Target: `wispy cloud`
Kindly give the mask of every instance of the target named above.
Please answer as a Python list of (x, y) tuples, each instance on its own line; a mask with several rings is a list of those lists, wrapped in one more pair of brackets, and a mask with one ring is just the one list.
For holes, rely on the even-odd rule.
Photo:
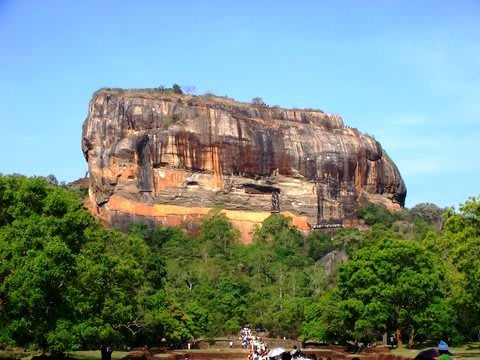
[(469, 156), (470, 148), (459, 147), (453, 148), (445, 148), (440, 151), (425, 149), (421, 151), (409, 152), (391, 152), (390, 154), (399, 168), (402, 175), (407, 179), (420, 175), (431, 176), (432, 184), (440, 180), (437, 176), (448, 175), (454, 175), (460, 177), (480, 171), (480, 165)]
[(410, 69), (412, 75), (417, 77), (433, 93), (442, 95), (466, 97), (475, 96), (478, 100), (478, 85), (480, 78), (480, 45), (476, 42), (463, 39), (461, 35), (447, 33), (422, 35), (413, 41), (401, 41), (396, 44), (396, 61), (402, 63), (404, 67)]
[(397, 164), (401, 170), (401, 172), (404, 177), (408, 177), (413, 175), (426, 174), (431, 174), (429, 175), (444, 173), (445, 169), (443, 162), (438, 159), (434, 158), (423, 157), (421, 158), (410, 158), (400, 159)]

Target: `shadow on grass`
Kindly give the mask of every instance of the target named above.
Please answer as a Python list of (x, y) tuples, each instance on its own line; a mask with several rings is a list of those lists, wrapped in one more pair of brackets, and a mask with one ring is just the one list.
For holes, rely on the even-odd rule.
[(466, 343), (465, 346), (466, 346), (468, 350), (479, 350), (480, 352), (480, 343)]
[(480, 343), (476, 342), (474, 343), (466, 343), (461, 346), (457, 348), (452, 349), (453, 354), (455, 359), (468, 359), (472, 360), (474, 359), (478, 359), (480, 360)]

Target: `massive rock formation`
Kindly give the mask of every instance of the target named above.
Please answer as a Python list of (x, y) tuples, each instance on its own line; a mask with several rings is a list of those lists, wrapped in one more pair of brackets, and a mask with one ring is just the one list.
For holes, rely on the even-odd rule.
[(88, 116), (83, 126), (82, 148), (89, 166), (90, 180), (90, 197), (100, 215), (114, 226), (121, 227), (131, 220), (151, 220), (195, 230), (199, 219), (215, 206), (223, 207), (227, 215), (248, 241), (251, 228), (277, 210), (292, 217), (295, 225), (305, 230), (311, 227), (336, 226), (355, 223), (355, 213), (359, 206), (367, 201), (383, 204), (392, 209), (403, 207), (407, 190), (398, 170), (377, 141), (353, 128), (345, 127), (340, 117), (315, 110), (293, 110), (241, 103), (223, 97), (182, 95), (160, 90), (136, 90), (102, 89), (95, 94), (90, 102)]

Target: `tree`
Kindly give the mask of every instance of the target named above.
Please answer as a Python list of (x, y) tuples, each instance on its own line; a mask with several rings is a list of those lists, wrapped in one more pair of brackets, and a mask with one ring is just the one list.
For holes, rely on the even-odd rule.
[(161, 290), (155, 294), (146, 298), (142, 303), (144, 314), (142, 321), (145, 326), (145, 331), (143, 331), (140, 338), (145, 342), (156, 343), (159, 339), (164, 338), (170, 342), (181, 343), (193, 337), (192, 330), (194, 326), (192, 319), (177, 301), (174, 297), (168, 295), (165, 291)]
[[(45, 178), (0, 177), (0, 317), (0, 342), (58, 352), (77, 349), (89, 344), (94, 347), (105, 341), (118, 343), (134, 339), (142, 332), (149, 333), (147, 318), (153, 309), (142, 307), (146, 299), (157, 294), (163, 282), (163, 267), (159, 258), (154, 259), (143, 237), (123, 234), (102, 228), (83, 207), (82, 202), (75, 193), (49, 183)], [(165, 309), (167, 305), (161, 304), (154, 311)], [(166, 317), (171, 317), (174, 312), (165, 310)], [(175, 336), (171, 332), (165, 336)]]
[[(396, 333), (399, 346), (403, 344), (403, 334), (409, 334), (409, 344), (413, 345), (416, 333), (423, 331), (426, 325), (421, 321), (430, 307), (434, 304), (438, 304), (447, 309), (448, 305), (444, 300), (446, 290), (444, 281), (445, 277), (445, 269), (440, 259), (420, 244), (406, 240), (384, 239), (374, 245), (359, 250), (354, 254), (352, 259), (341, 266), (339, 273), (338, 288), (339, 296), (341, 300), (338, 304), (342, 321), (345, 326), (344, 332), (349, 332), (357, 339), (367, 339), (374, 340), (386, 331)], [(444, 316), (437, 320), (441, 326), (448, 327), (448, 323), (454, 323), (454, 319), (448, 316)], [(448, 310), (444, 314), (452, 314)]]
[(162, 245), (169, 240), (176, 236), (182, 236), (180, 229), (174, 227), (170, 228), (165, 228), (158, 226), (151, 228), (144, 224), (138, 223), (131, 223), (128, 228), (128, 233), (141, 239), (148, 245), (149, 251), (145, 259), (146, 272), (145, 277), (153, 289), (158, 289), (163, 287), (163, 281), (166, 275), (164, 258), (160, 256)]
[(208, 246), (207, 252), (214, 253), (221, 253), (224, 255), (228, 255), (229, 247), (237, 242), (240, 237), (240, 232), (236, 229), (232, 225), (220, 208), (214, 208), (208, 212), (208, 214), (200, 220), (201, 225), (199, 233), (200, 233), (200, 241)]
[(196, 90), (196, 86), (192, 85), (183, 85), (182, 88), (183, 92), (190, 95), (195, 94)]
[(243, 324), (246, 313), (246, 306), (244, 294), (244, 288), (242, 283), (231, 277), (220, 277), (216, 286), (214, 300), (212, 305), (216, 312), (214, 316), (214, 325), (220, 330), (219, 333), (226, 333), (233, 334), (237, 332)]
[(58, 185), (58, 181), (56, 177), (54, 176), (56, 175), (50, 174), (46, 177), (46, 179), (50, 184), (54, 185)]
[(277, 247), (278, 255), (287, 255), (289, 251), (290, 253), (303, 247), (304, 239), (302, 235), (298, 229), (291, 225), (292, 219), (289, 217), (284, 216), (280, 214), (272, 214), (263, 221), (261, 227), (255, 227), (253, 234), (253, 238), (255, 242), (273, 247)]
[(418, 220), (416, 219), (422, 220), (434, 228), (435, 230), (440, 231), (444, 221), (443, 214), (445, 210), (432, 203), (419, 203), (409, 210), (410, 215), (412, 216), (413, 220)]
[(353, 338), (353, 334), (343, 321), (348, 318), (348, 314), (341, 313), (346, 308), (338, 306), (342, 300), (339, 295), (338, 289), (334, 289), (315, 299), (305, 306), (304, 315), (304, 321), (302, 331), (302, 339), (315, 339), (322, 342), (333, 343), (339, 341), (343, 343)]
[(174, 93), (177, 94), (183, 94), (183, 92), (180, 86), (181, 85), (175, 84), (173, 84), (172, 88)]
[(186, 305), (186, 309), (187, 313), (192, 320), (192, 325), (191, 332), (194, 338), (197, 338), (205, 334), (209, 334), (211, 327), (212, 329), (213, 322), (211, 314), (207, 309), (200, 307), (197, 302), (192, 302)]
[[(0, 223), (0, 302), (2, 310), (0, 317), (0, 340), (25, 346), (31, 345), (43, 348), (51, 347), (56, 328), (64, 325), (71, 320), (71, 315), (75, 309), (70, 286), (77, 273), (75, 262), (85, 231), (94, 224), (93, 218), (83, 210), (81, 201), (72, 193), (52, 185), (45, 178), (30, 178), (15, 176), (0, 177), (1, 218)], [(68, 346), (74, 347), (79, 345), (70, 341)], [(53, 347), (58, 350), (58, 344)]]
[(444, 234), (434, 241), (432, 241), (432, 245), (441, 251), (446, 261), (451, 261), (452, 265), (458, 270), (458, 274), (452, 271), (455, 288), (453, 299), (453, 304), (459, 316), (459, 322), (457, 326), (465, 338), (469, 340), (478, 340), (480, 337), (480, 304), (478, 301), (480, 294), (480, 195), (475, 197), (470, 197), (465, 203), (461, 205), (458, 213), (451, 209), (445, 213), (446, 219), (444, 225)]
[(352, 254), (354, 250), (359, 248), (363, 238), (359, 230), (354, 228), (344, 228), (337, 230), (332, 239), (332, 244), (336, 250), (346, 251), (348, 254)]
[(388, 227), (390, 227), (395, 219), (392, 213), (388, 211), (385, 207), (372, 203), (368, 203), (367, 205), (361, 208), (357, 212), (357, 217), (363, 220), (367, 225), (382, 224)]
[(251, 103), (254, 105), (265, 105), (265, 104), (262, 98), (260, 97), (253, 97)]
[(273, 334), (272, 335), (281, 337), (285, 336), (291, 338), (296, 338), (301, 334), (302, 328), (302, 324), (304, 320), (304, 299), (287, 296), (281, 300), (272, 298), (268, 316), (271, 318), (270, 330)]
[(312, 231), (305, 239), (305, 245), (306, 255), (310, 257), (316, 261), (320, 259), (328, 253), (334, 249), (334, 245), (333, 245), (331, 237), (325, 233), (316, 231)]

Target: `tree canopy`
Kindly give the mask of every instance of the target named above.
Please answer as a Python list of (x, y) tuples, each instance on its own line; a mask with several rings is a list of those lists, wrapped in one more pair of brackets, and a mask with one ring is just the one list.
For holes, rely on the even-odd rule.
[[(163, 321), (172, 317), (164, 302), (148, 306), (161, 292), (162, 260), (150, 258), (151, 248), (141, 237), (104, 229), (83, 207), (82, 203), (75, 193), (54, 185), (42, 178), (29, 178), (17, 176), (1, 176), (0, 184), (0, 342), (59, 351), (97, 346), (102, 342), (122, 342), (148, 336), (154, 325), (150, 320), (154, 312), (164, 311)], [(163, 329), (164, 336), (171, 336), (170, 329)]]
[[(171, 344), (236, 333), (245, 323), (276, 336), (340, 343), (352, 340), (375, 341), (387, 332), (410, 344), (446, 339), (452, 342), (475, 339), (480, 332), (480, 308), (477, 300), (480, 295), (480, 197), (469, 198), (458, 210), (446, 209), (441, 219), (439, 208), (432, 204), (422, 204), (410, 210), (392, 213), (376, 205), (369, 205), (358, 213), (359, 219), (370, 225), (366, 231), (348, 228), (332, 232), (313, 232), (307, 235), (292, 226), (290, 218), (274, 213), (253, 231), (253, 243), (248, 245), (240, 242), (238, 233), (220, 208), (214, 209), (200, 221), (198, 234), (188, 234), (178, 228), (131, 224), (127, 233), (106, 229), (86, 211), (77, 193), (66, 189), (50, 179), (0, 175), (0, 343), (56, 351), (95, 348), (104, 343), (139, 345), (156, 344), (164, 337)], [(324, 267), (323, 257), (334, 250), (350, 257), (343, 264)]]

